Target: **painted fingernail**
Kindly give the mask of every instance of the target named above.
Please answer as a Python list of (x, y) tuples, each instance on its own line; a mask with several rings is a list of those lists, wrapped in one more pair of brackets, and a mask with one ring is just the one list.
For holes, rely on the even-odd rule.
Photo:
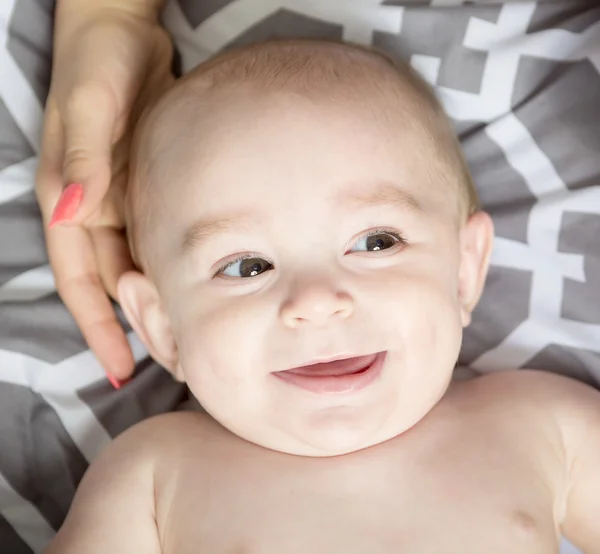
[(75, 216), (81, 203), (83, 196), (83, 188), (81, 184), (73, 183), (68, 186), (64, 189), (54, 210), (49, 225), (49, 229), (64, 222), (69, 221)]
[(116, 377), (107, 371), (106, 370), (106, 375), (109, 382), (110, 382), (114, 389), (118, 390), (123, 386), (129, 382), (129, 379), (124, 380), (120, 380), (116, 378)]

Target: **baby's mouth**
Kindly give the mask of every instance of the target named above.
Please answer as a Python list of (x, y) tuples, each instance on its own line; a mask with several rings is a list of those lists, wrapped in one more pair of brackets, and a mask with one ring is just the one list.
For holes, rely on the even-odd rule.
[(367, 355), (341, 359), (302, 366), (286, 370), (285, 373), (292, 373), (296, 375), (300, 375), (318, 377), (350, 375), (360, 373), (366, 371), (375, 360), (377, 354)]
[(335, 394), (355, 392), (367, 386), (379, 376), (387, 352), (381, 352), (367, 355), (334, 360), (297, 367), (273, 374), (288, 383), (312, 392), (322, 394)]

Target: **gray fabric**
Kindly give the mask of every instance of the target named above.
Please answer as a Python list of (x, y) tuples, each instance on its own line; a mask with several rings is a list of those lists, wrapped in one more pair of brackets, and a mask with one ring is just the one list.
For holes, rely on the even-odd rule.
[[(106, 382), (96, 383), (78, 391), (78, 395), (92, 410), (96, 418), (113, 438), (132, 425), (138, 422), (157, 410), (156, 405), (156, 396), (160, 393), (162, 406), (176, 407), (187, 399), (185, 388), (174, 384), (172, 378), (161, 368), (149, 359), (143, 359), (139, 364), (133, 379), (126, 387), (115, 393), (111, 390), (111, 386)], [(154, 394), (147, 393), (154, 390)]]
[(1, 97), (0, 98), (0, 170), (15, 164), (28, 158), (34, 155), (33, 150), (14, 121)]
[(7, 49), (19, 67), (23, 70), (23, 74), (35, 92), (40, 101), (44, 103), (50, 81), (52, 45), (52, 36), (54, 0), (20, 0), (16, 3), (11, 20), (11, 32), (6, 45)]
[(0, 436), (2, 440), (2, 450), (0, 454), (0, 466), (3, 475), (11, 484), (15, 491), (35, 506), (54, 529), (58, 529), (66, 514), (76, 487), (88, 465), (52, 408), (46, 404), (41, 396), (24, 387), (4, 383), (0, 389), (0, 405), (3, 411), (11, 414), (11, 419), (0, 419)]
[[(598, 250), (598, 242), (600, 235), (600, 215), (593, 215), (574, 212), (564, 212), (558, 248), (560, 252), (583, 255), (585, 259), (586, 282), (567, 280), (564, 284), (564, 293), (562, 305), (561, 316), (566, 319), (599, 325), (600, 323), (600, 266), (600, 258), (594, 255)], [(581, 229), (586, 229), (586, 236), (580, 237)]]
[(33, 551), (28, 546), (20, 537), (5, 519), (0, 515), (0, 551), (4, 554), (33, 554)]
[[(2, 252), (2, 261), (0, 265), (0, 287), (4, 284), (33, 267), (47, 264), (47, 257), (44, 245), (40, 213), (33, 192), (16, 198), (12, 203), (0, 204), (0, 252)], [(15, 248), (15, 236), (20, 238), (19, 248)]]
[[(394, 56), (409, 60), (434, 86), (455, 124), (483, 204), (495, 220), (497, 241), (488, 282), (465, 339), (460, 362), (482, 372), (527, 365), (565, 374), (600, 385), (600, 222), (600, 7), (596, 1), (561, 0), (452, 2), (448, 0), (421, 1), (257, 0), (170, 0), (162, 17), (174, 38), (182, 71), (187, 71), (217, 51), (269, 38), (295, 36), (333, 38), (373, 44)], [(3, 80), (0, 84), (0, 553), (37, 552), (59, 526), (83, 471), (105, 445), (130, 425), (153, 414), (197, 405), (164, 371), (148, 359), (135, 336), (129, 335), (139, 365), (134, 381), (118, 392), (112, 390), (74, 323), (57, 296), (44, 249), (42, 227), (32, 190), (43, 102), (49, 86), (53, 0), (1, 0), (0, 5), (0, 58)]]
[[(471, 6), (462, 8), (458, 11), (454, 8), (440, 8), (433, 10), (427, 6), (406, 10), (403, 15), (402, 34), (393, 34), (377, 31), (373, 35), (373, 45), (402, 59), (409, 58), (412, 53), (436, 57), (441, 60), (438, 84), (465, 91), (477, 93), (480, 88), (487, 57), (486, 53), (463, 46), (457, 37), (463, 36), (472, 17), (493, 23), (497, 22), (501, 10), (501, 6)], [(398, 6), (403, 2), (396, 2)]]

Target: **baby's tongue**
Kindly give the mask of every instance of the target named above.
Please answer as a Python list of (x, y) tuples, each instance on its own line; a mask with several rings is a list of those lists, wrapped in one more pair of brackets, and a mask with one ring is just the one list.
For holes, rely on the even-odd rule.
[(298, 367), (285, 371), (291, 373), (299, 375), (312, 376), (316, 377), (323, 376), (341, 376), (360, 372), (368, 368), (375, 360), (377, 354), (362, 356), (327, 362)]

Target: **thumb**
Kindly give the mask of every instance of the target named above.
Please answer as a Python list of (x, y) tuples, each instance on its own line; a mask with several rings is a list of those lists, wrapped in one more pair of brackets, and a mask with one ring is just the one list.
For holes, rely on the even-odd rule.
[(97, 92), (81, 91), (74, 95), (73, 100), (68, 103), (64, 119), (64, 141), (63, 182), (65, 188), (54, 210), (50, 226), (69, 221), (81, 223), (99, 208), (109, 188), (111, 179), (111, 160), (116, 114), (115, 104), (110, 95), (101, 91)]

